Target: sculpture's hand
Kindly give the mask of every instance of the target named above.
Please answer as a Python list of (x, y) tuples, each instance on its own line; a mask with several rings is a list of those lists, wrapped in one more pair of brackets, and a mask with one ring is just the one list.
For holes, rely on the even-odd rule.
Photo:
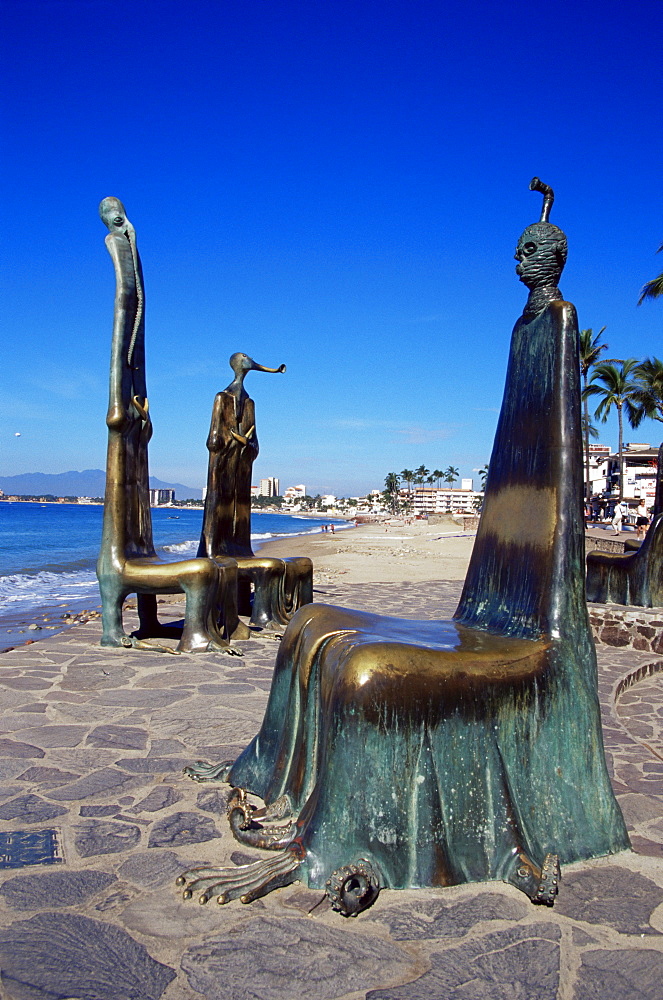
[(255, 427), (253, 426), (247, 431), (246, 435), (242, 435), (232, 430), (230, 432), (233, 438), (239, 443), (245, 446), (249, 444), (249, 440), (253, 435)]
[(140, 417), (144, 422), (148, 422), (150, 420), (149, 413), (149, 403), (146, 397), (141, 403), (141, 397), (137, 396), (132, 396), (132, 402)]

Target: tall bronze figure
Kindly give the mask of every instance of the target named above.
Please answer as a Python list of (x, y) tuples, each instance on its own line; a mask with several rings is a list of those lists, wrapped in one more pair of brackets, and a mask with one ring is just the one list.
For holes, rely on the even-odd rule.
[[(249, 371), (280, 373), (285, 372), (285, 365), (275, 368), (266, 368), (242, 353), (234, 353), (229, 360), (235, 376), (227, 388), (215, 396), (207, 447), (209, 452), (207, 487), (203, 525), (198, 554), (223, 561), (228, 555), (237, 560), (239, 571), (239, 612), (251, 616), (251, 625), (272, 629), (286, 624), (299, 607), (312, 601), (312, 561), (304, 556), (283, 559), (254, 556), (251, 544), (251, 489), (252, 467), (259, 450), (255, 421), (254, 403), (244, 388), (244, 378)], [(253, 600), (251, 604), (251, 586), (253, 586)]]
[(642, 544), (633, 550), (622, 553), (607, 553), (596, 550), (587, 554), (587, 578), (586, 582), (587, 600), (600, 603), (608, 602), (649, 608), (663, 606), (663, 444), (659, 447), (655, 499), (652, 520)]
[[(105, 241), (115, 268), (116, 289), (110, 372), (110, 394), (107, 418), (108, 444), (102, 545), (96, 569), (102, 598), (103, 646), (150, 646), (146, 638), (173, 634), (173, 629), (159, 625), (156, 612), (156, 594), (186, 593), (186, 614), (178, 649), (182, 651), (213, 650), (235, 652), (217, 626), (218, 609), (223, 608), (226, 633), (233, 632), (238, 622), (236, 601), (237, 565), (231, 558), (216, 561), (200, 558), (171, 563), (160, 562), (153, 546), (149, 493), (148, 446), (152, 433), (145, 378), (145, 298), (141, 263), (136, 244), (135, 232), (119, 199), (106, 197), (100, 204), (100, 216), (110, 232)], [(136, 637), (127, 636), (123, 629), (122, 606), (126, 595), (136, 592), (141, 629)]]
[[(247, 845), (277, 851), (267, 860), (237, 868), (191, 870), (181, 878), (185, 893), (248, 901), (294, 879), (325, 889), (334, 907), (347, 915), (361, 911), (381, 889), (443, 886), (494, 879), (507, 880), (537, 902), (552, 905), (558, 888), (559, 864), (607, 854), (629, 847), (624, 822), (613, 794), (604, 759), (597, 688), (597, 668), (584, 594), (581, 418), (577, 314), (556, 287), (568, 253), (564, 233), (547, 220), (554, 193), (535, 178), (530, 187), (545, 194), (543, 218), (526, 229), (517, 245), (518, 275), (530, 290), (525, 310), (513, 329), (505, 392), (488, 473), (483, 511), (460, 602), (453, 621), (411, 621), (320, 605), (302, 608), (289, 625), (279, 648), (269, 701), (260, 733), (223, 776), (233, 785), (228, 818), (236, 838)], [(203, 781), (211, 772), (199, 764), (189, 772)], [(254, 809), (247, 793), (261, 796), (266, 808)]]

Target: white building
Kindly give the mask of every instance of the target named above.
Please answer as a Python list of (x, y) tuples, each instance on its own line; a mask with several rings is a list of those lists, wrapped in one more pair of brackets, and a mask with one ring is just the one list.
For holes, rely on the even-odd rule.
[[(634, 500), (643, 499), (648, 507), (654, 504), (656, 482), (658, 449), (652, 447), (647, 443), (633, 443), (624, 444), (624, 498)], [(592, 494), (608, 497), (617, 496), (619, 489), (619, 453), (612, 453), (608, 445), (589, 444), (590, 460), (590, 483)]]
[(448, 513), (471, 514), (475, 513), (481, 501), (483, 494), (470, 489), (423, 487), (415, 487), (412, 496), (414, 515), (432, 513)]
[(175, 489), (150, 489), (149, 492), (151, 506), (167, 505), (175, 502)]
[(285, 490), (283, 495), (286, 500), (300, 499), (306, 496), (306, 488), (304, 484), (300, 484), (298, 485), (289, 487)]
[(274, 497), (280, 495), (280, 483), (278, 478), (272, 477), (268, 477), (260, 480), (260, 484), (257, 495), (267, 497)]

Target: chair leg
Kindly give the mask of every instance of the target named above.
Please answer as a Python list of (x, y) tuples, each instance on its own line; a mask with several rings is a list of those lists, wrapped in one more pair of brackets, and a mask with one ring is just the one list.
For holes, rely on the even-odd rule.
[(110, 579), (101, 577), (99, 584), (102, 606), (102, 631), (101, 646), (116, 647), (130, 644), (123, 627), (122, 614), (123, 601), (129, 592), (124, 587), (120, 577)]
[(233, 655), (241, 655), (240, 651), (230, 647), (229, 641), (223, 638), (218, 629), (217, 622), (219, 604), (221, 597), (221, 574), (218, 566), (207, 559), (190, 560), (194, 565), (179, 577), (178, 581), (186, 596), (185, 626), (177, 649), (182, 652), (207, 651), (223, 652)]

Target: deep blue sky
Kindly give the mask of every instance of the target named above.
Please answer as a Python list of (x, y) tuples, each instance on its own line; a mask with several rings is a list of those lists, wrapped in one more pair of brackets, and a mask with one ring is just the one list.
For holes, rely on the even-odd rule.
[[(658, 0), (557, 3), (400, 0), (220, 0), (216, 1), (2, 0), (2, 161), (4, 270), (2, 315), (7, 332), (1, 369), (0, 474), (104, 467), (105, 417), (114, 279), (96, 206), (104, 195), (120, 196), (136, 229), (146, 280), (148, 384), (155, 431), (151, 447), (151, 473), (199, 487), (206, 476), (206, 436), (213, 397), (231, 378), (227, 357), (240, 349), (268, 367), (287, 363), (287, 375), (248, 375), (261, 445), (254, 476), (278, 475), (283, 487), (303, 481), (311, 492), (351, 494), (382, 486), (386, 473), (424, 464), (431, 469), (455, 464), (465, 476), (488, 461), (500, 402), (510, 333), (527, 296), (514, 273), (513, 249), (523, 227), (538, 218), (542, 198), (527, 189), (534, 173), (556, 189), (552, 220), (567, 232), (570, 250), (561, 290), (577, 307), (581, 326), (606, 327), (610, 357), (662, 355), (663, 302), (635, 308), (640, 286), (663, 267), (655, 252), (662, 239), (662, 3)], [(625, 440), (661, 440), (661, 424), (646, 422)], [(617, 445), (612, 418), (600, 437)]]

